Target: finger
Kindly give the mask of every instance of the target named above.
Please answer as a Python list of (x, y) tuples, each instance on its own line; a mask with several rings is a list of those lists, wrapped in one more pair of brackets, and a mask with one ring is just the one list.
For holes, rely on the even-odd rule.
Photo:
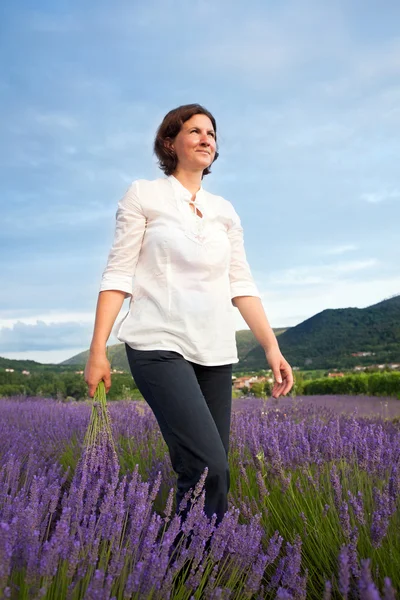
[(283, 393), (286, 394), (292, 389), (293, 385), (293, 376), (290, 376), (290, 375), (286, 378), (285, 383), (285, 388)]
[(285, 395), (289, 393), (291, 389), (291, 385), (289, 384), (290, 385), (286, 385), (284, 391), (283, 390), (282, 395)]
[(275, 386), (279, 388), (283, 389), (283, 388), (286, 384), (286, 379), (284, 378), (282, 378), (281, 382), (275, 382)]
[(277, 396), (281, 395), (282, 391), (282, 385), (275, 385), (272, 390), (272, 394), (274, 397)]
[(275, 382), (279, 384), (282, 383), (282, 376), (279, 367), (276, 367), (272, 368), (273, 375)]
[(287, 379), (283, 379), (282, 384), (279, 384), (276, 389), (275, 391), (276, 391), (281, 395), (286, 395), (288, 386)]
[(274, 398), (278, 398), (281, 395), (284, 384), (283, 383), (281, 384), (275, 384), (272, 391), (272, 395)]
[(274, 383), (274, 387), (277, 387), (282, 386), (283, 382), (284, 381), (279, 382), (275, 380)]
[(281, 370), (283, 374), (283, 379), (284, 387), (283, 394), (285, 394), (289, 392), (293, 385), (293, 375), (291, 367), (288, 364), (283, 366)]

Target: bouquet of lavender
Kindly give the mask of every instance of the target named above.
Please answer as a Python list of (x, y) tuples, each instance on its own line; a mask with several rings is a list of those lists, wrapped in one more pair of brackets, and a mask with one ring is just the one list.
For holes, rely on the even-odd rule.
[(90, 514), (102, 512), (108, 502), (113, 497), (118, 484), (120, 467), (112, 433), (110, 417), (106, 401), (105, 383), (101, 380), (95, 391), (89, 423), (85, 434), (82, 454), (77, 465), (72, 485), (75, 489), (73, 494), (74, 500), (74, 512), (77, 511), (76, 516), (88, 518)]
[(104, 443), (106, 440), (110, 448), (115, 454), (115, 447), (112, 434), (110, 418), (106, 400), (106, 395), (104, 382), (100, 381), (97, 387), (94, 395), (91, 415), (89, 425), (84, 438), (84, 447), (89, 454), (98, 446), (98, 442)]

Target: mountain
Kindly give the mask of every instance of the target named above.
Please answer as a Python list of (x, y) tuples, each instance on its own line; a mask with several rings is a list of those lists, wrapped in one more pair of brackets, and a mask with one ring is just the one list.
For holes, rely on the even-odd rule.
[[(240, 366), (241, 364), (253, 349), (260, 347), (256, 339), (251, 330), (240, 330), (236, 332), (236, 339), (238, 352), (239, 362)], [(273, 328), (274, 333), (278, 337), (283, 332), (287, 330), (284, 328)], [(260, 368), (265, 368), (265, 364), (264, 366)]]
[[(282, 333), (279, 337), (279, 345), (282, 353), (291, 365), (311, 369), (349, 368), (361, 364), (372, 364), (394, 362), (400, 362), (400, 294), (365, 308), (327, 309)], [(258, 345), (243, 358), (242, 368), (259, 369), (261, 364), (266, 363), (263, 349)], [(354, 357), (350, 354), (358, 352), (372, 352), (369, 357)]]

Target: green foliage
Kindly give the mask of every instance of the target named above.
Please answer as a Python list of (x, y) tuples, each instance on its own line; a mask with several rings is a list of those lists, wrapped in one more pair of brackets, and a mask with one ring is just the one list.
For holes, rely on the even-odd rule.
[(263, 385), (264, 390), (264, 394), (266, 397), (270, 397), (272, 393), (273, 385), (273, 384), (267, 381), (265, 381)]
[(392, 372), (388, 373), (380, 373), (349, 375), (341, 377), (327, 377), (303, 382), (303, 389), (302, 393), (306, 395), (352, 395), (387, 396), (394, 396), (400, 399), (400, 372)]
[[(73, 398), (76, 400), (84, 400), (88, 398), (88, 387), (84, 379), (83, 374), (70, 372), (34, 372), (29, 375), (24, 375), (17, 370), (13, 373), (0, 371), (0, 397), (8, 397), (18, 395), (32, 396), (54, 398), (61, 400), (68, 398)], [(141, 397), (131, 374), (125, 373), (113, 373), (111, 377), (112, 384), (107, 396), (108, 400), (132, 399)]]
[(264, 397), (265, 395), (265, 386), (263, 382), (254, 382), (251, 387), (251, 390), (253, 394), (257, 397)]

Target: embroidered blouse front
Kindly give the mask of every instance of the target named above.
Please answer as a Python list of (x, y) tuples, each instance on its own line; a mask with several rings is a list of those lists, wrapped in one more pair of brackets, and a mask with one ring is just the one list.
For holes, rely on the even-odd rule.
[(232, 299), (236, 296), (260, 296), (246, 259), (240, 218), (229, 201), (200, 188), (193, 202), (192, 194), (172, 175), (154, 180), (137, 180), (132, 183), (118, 204), (114, 239), (102, 277), (100, 290), (121, 290), (131, 297), (128, 313), (114, 325), (113, 332), (117, 339), (138, 350), (171, 350), (181, 353), (187, 360), (204, 365), (220, 365), (238, 362), (235, 332), (235, 314)]

